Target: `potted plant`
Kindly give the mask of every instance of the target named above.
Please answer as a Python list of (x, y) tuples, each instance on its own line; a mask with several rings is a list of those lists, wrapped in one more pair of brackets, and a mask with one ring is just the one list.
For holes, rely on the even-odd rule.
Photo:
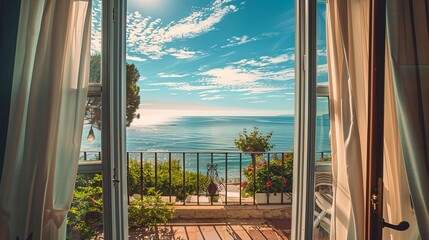
[(291, 201), (292, 185), (293, 153), (286, 153), (281, 156), (275, 155), (269, 161), (261, 156), (258, 157), (256, 164), (250, 163), (247, 168), (242, 171), (246, 177), (248, 179), (242, 183), (241, 188), (245, 194), (255, 197), (256, 204), (279, 203), (290, 203)]

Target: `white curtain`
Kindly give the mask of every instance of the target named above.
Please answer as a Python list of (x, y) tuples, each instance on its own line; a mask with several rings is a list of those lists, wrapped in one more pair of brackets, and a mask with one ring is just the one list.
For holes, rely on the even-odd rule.
[(363, 160), (366, 156), (367, 148), (366, 144), (367, 140), (367, 102), (368, 54), (368, 0), (357, 0), (355, 1), (328, 1), (327, 6), (327, 33), (328, 65), (330, 96), (331, 128), (331, 140), (333, 164), (334, 208), (331, 217), (331, 239), (364, 239), (365, 185), (366, 166)]
[[(367, 104), (368, 78), (369, 4), (368, 0), (350, 0), (346, 1), (329, 1), (327, 16), (328, 64), (329, 74), (333, 161), (334, 191), (334, 207), (331, 222), (331, 239), (364, 239), (364, 219), (366, 194), (364, 188), (366, 184), (367, 129)], [(385, 154), (384, 177), (384, 218), (387, 222), (396, 224), (403, 220), (409, 221), (411, 227), (406, 232), (400, 232), (387, 229), (383, 229), (383, 239), (415, 239), (419, 236), (414, 212), (411, 208), (411, 204), (409, 196), (409, 187), (406, 175), (397, 118), (397, 99), (394, 91), (391, 61), (387, 57), (386, 62), (385, 108), (385, 127), (384, 150)], [(386, 51), (386, 56), (390, 56), (390, 52)]]
[(31, 236), (35, 239), (65, 239), (65, 219), (72, 200), (74, 185), (78, 162), (89, 73), (89, 53), (91, 0), (22, 0), (21, 4), (11, 100), (11, 106), (4, 166), (0, 187), (0, 239), (26, 239)]
[(409, 202), (402, 207), (410, 211), (414, 211), (417, 222), (418, 230), (422, 239), (429, 239), (429, 142), (429, 45), (429, 2), (425, 0), (392, 0), (387, 2), (387, 28), (392, 74), (393, 94), (396, 101), (396, 116), (399, 142), (397, 146), (402, 147), (403, 159), (409, 184), (410, 196), (413, 202), (414, 210), (412, 210)]

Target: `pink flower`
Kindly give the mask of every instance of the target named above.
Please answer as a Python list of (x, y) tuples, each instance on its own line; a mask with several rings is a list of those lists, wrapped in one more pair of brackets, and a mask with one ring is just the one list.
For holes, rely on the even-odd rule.
[(263, 166), (264, 165), (264, 161), (260, 161), (259, 164), (259, 166)]

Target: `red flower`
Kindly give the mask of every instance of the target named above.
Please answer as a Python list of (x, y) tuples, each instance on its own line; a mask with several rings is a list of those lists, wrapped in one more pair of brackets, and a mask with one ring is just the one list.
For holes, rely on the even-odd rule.
[(283, 182), (284, 185), (288, 184), (287, 183), (287, 179), (284, 179)]
[(259, 166), (263, 166), (264, 165), (264, 161), (260, 161), (259, 164)]
[(268, 180), (266, 184), (268, 186), (266, 187), (271, 187), (272, 185), (272, 184), (271, 180)]

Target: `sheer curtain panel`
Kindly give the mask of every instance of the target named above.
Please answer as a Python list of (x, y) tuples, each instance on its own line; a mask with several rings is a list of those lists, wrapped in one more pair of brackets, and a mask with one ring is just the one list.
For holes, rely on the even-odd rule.
[(367, 129), (368, 49), (368, 0), (350, 1), (327, 1), (327, 38), (329, 86), (331, 122), (331, 139), (333, 166), (333, 188), (334, 192), (333, 209), (331, 217), (331, 229), (330, 233), (331, 239), (364, 239), (364, 226), (366, 170), (365, 160), (367, 153), (366, 145), (367, 137)]
[(0, 187), (0, 239), (65, 239), (65, 219), (72, 200), (75, 179), (77, 170), (89, 73), (89, 52), (91, 1), (87, 0), (21, 0), (15, 62), (11, 97), (10, 114), (4, 165)]
[[(387, 2), (387, 29), (393, 77), (394, 93), (396, 100), (396, 114), (399, 131), (399, 141), (402, 148), (405, 167), (410, 191), (421, 239), (429, 239), (429, 192), (428, 188), (429, 178), (429, 63), (429, 2), (425, 0), (392, 0)], [(406, 209), (411, 209), (411, 205), (405, 205)]]

